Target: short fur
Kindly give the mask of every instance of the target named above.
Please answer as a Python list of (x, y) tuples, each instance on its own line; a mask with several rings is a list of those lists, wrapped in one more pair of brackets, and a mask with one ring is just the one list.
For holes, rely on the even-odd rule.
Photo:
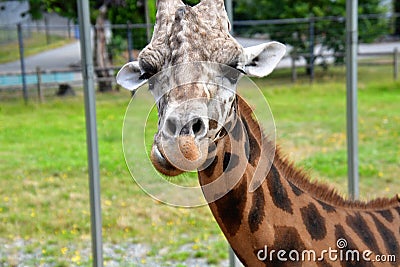
[[(346, 199), (337, 193), (336, 189), (326, 184), (316, 181), (311, 181), (309, 175), (302, 170), (295, 167), (293, 163), (285, 156), (283, 154), (278, 146), (275, 150), (275, 155), (274, 162), (281, 171), (282, 176), (287, 178), (287, 179), (301, 190), (322, 201), (334, 206), (353, 209), (372, 210), (390, 209), (399, 205), (400, 201), (400, 196), (398, 195), (391, 198), (379, 198), (366, 202), (357, 200), (355, 201)], [(258, 122), (254, 120), (253, 111), (249, 105), (239, 97), (239, 105), (241, 114), (246, 120), (252, 132), (255, 132), (257, 136), (261, 136), (265, 139), (264, 143), (270, 143), (259, 126)]]

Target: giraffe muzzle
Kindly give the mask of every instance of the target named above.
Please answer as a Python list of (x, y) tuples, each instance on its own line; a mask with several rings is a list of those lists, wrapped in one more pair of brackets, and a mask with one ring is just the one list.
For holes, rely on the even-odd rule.
[(180, 170), (171, 164), (161, 152), (157, 145), (153, 144), (151, 152), (150, 158), (154, 167), (161, 173), (168, 176), (176, 176), (184, 172), (184, 171)]
[(196, 139), (194, 135), (180, 135), (176, 137), (167, 139), (162, 137), (158, 140), (156, 139), (152, 147), (151, 158), (153, 164), (156, 169), (163, 174), (170, 176), (175, 176), (180, 174), (183, 172), (192, 171), (201, 167), (207, 159), (209, 142), (207, 138)]

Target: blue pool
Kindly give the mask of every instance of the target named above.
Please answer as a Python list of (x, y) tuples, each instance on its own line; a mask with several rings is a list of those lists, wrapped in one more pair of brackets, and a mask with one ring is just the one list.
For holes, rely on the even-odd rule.
[[(41, 82), (44, 83), (57, 83), (68, 82), (76, 80), (76, 73), (72, 72), (67, 72), (63, 73), (47, 73), (41, 74)], [(0, 87), (9, 86), (17, 86), (22, 85), (22, 76), (20, 75), (0, 75)], [(37, 84), (37, 75), (35, 74), (27, 74), (26, 77), (26, 83), (29, 85), (33, 84)]]

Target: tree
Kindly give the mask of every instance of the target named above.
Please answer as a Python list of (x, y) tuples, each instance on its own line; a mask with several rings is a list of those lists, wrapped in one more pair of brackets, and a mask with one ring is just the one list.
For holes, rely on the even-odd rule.
[[(44, 13), (49, 12), (55, 12), (61, 16), (76, 20), (77, 20), (77, 8), (76, 1), (66, 1), (44, 0), (29, 0), (30, 8), (30, 13), (33, 19), (36, 20), (42, 19)], [(91, 2), (91, 7), (93, 4), (91, 0)]]
[(106, 31), (106, 27), (107, 11), (108, 9), (107, 4), (103, 4), (98, 10), (98, 12), (95, 24), (94, 37), (94, 43), (93, 60), (96, 67), (97, 67), (95, 71), (98, 79), (98, 88), (100, 92), (112, 91), (112, 80), (113, 75), (108, 68), (112, 66), (111, 57), (108, 52), (107, 46)]
[[(94, 49), (93, 54), (94, 64), (96, 68), (96, 73), (98, 80), (98, 88), (100, 92), (112, 91), (112, 84), (111, 80), (114, 74), (107, 70), (112, 64), (111, 57), (107, 48), (105, 28), (105, 22), (108, 17), (108, 10), (110, 6), (120, 6), (125, 4), (125, 0), (90, 0), (91, 16), (91, 22), (95, 25), (94, 38)], [(34, 19), (41, 19), (44, 12), (55, 12), (62, 16), (75, 20), (77, 20), (77, 1), (71, 1), (41, 0), (29, 0), (30, 6), (30, 13)]]
[[(124, 6), (110, 6), (108, 14), (108, 18), (112, 24), (117, 24), (117, 25), (130, 23), (135, 24), (142, 24), (146, 23), (145, 14), (145, 0), (130, 0), (126, 0)], [(127, 32), (125, 29), (113, 29), (113, 45), (114, 52), (120, 52), (126, 49), (125, 44), (126, 44)], [(135, 48), (139, 49), (144, 47), (148, 43), (146, 29), (139, 29), (135, 28), (132, 32), (134, 43)], [(148, 6), (150, 17), (150, 22), (153, 23), (155, 22), (155, 16), (156, 10), (155, 5), (155, 1), (146, 1), (148, 2)]]
[(395, 20), (395, 28), (394, 33), (396, 36), (400, 36), (400, 2), (399, 0), (395, 0), (393, 1), (394, 9), (394, 14), (395, 12), (397, 16)]
[[(296, 23), (291, 23), (275, 25), (265, 25), (257, 27), (235, 27), (235, 33), (251, 35), (257, 34), (268, 34), (271, 39), (275, 39), (293, 46), (292, 54), (306, 54), (310, 52), (312, 44), (310, 36), (310, 27), (313, 26), (314, 38), (314, 42), (325, 49), (337, 52), (344, 52), (345, 48), (345, 12), (346, 0), (260, 0), (256, 1), (244, 0), (236, 0), (234, 11), (235, 20), (257, 20), (280, 19), (307, 18), (311, 20)], [(373, 22), (367, 19), (361, 19), (359, 22), (359, 31), (360, 41), (369, 42), (388, 32), (388, 26), (378, 19)], [(365, 0), (359, 2), (359, 14), (379, 14), (385, 11), (381, 5), (379, 0)], [(307, 57), (307, 66), (310, 66), (316, 58)], [(330, 17), (323, 21), (322, 17)], [(310, 69), (306, 68), (309, 74)]]

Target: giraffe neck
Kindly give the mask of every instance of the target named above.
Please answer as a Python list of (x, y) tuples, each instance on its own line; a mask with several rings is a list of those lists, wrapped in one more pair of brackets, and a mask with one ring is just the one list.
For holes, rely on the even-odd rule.
[[(314, 250), (318, 258), (322, 250), (337, 249), (336, 244), (338, 239), (345, 238), (349, 244), (346, 248), (360, 251), (369, 250), (375, 255), (395, 255), (397, 259), (396, 267), (400, 262), (400, 201), (398, 197), (391, 199), (380, 199), (367, 203), (346, 201), (333, 190), (325, 186), (310, 182), (307, 176), (297, 169), (280, 155), (279, 150), (272, 147), (272, 143), (265, 141), (259, 125), (251, 116), (252, 111), (242, 98), (238, 97), (238, 117), (230, 127), (231, 133), (218, 141), (215, 147), (211, 148), (212, 161), (207, 168), (199, 172), (199, 180), (214, 217), (237, 255), (246, 266), (297, 266), (295, 262), (291, 261), (284, 265), (272, 251), (284, 250), (288, 253), (293, 250), (299, 251)], [(249, 192), (249, 186), (253, 180), (253, 176), (263, 174), (263, 162), (271, 161), (271, 151), (275, 151), (272, 163), (265, 174), (265, 180), (255, 191)], [(311, 260), (307, 266), (340, 266), (340, 261), (334, 262), (327, 257), (317, 264)], [(226, 178), (215, 188), (207, 192), (204, 187), (222, 178)], [(369, 262), (361, 261), (365, 266), (369, 266)], [(234, 189), (224, 194), (230, 188)], [(231, 177), (234, 181), (230, 182)]]

